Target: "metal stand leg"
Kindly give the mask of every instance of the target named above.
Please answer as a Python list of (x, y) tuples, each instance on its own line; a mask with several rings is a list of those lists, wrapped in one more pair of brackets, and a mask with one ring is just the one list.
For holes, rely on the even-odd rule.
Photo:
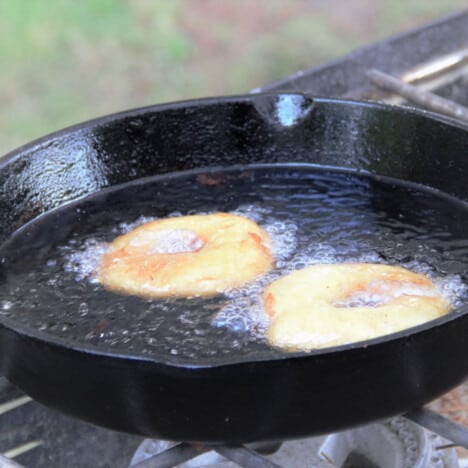
[(250, 448), (240, 445), (202, 445), (185, 443), (181, 443), (146, 459), (138, 463), (131, 465), (131, 468), (170, 468), (187, 461), (209, 451), (214, 451), (229, 460), (233, 461), (238, 464), (243, 468), (281, 468), (280, 466), (272, 462), (258, 453), (255, 449), (272, 452), (278, 449), (281, 444), (264, 443), (252, 444), (254, 448)]
[(225, 445), (223, 446), (217, 446), (211, 447), (216, 451), (228, 459), (235, 462), (244, 468), (282, 468), (278, 465), (263, 457), (253, 450), (243, 446), (229, 446)]
[(415, 410), (405, 414), (405, 417), (418, 424), (453, 442), (454, 444), (468, 449), (468, 428), (460, 424), (454, 422), (429, 409), (421, 408), (422, 409)]
[(175, 446), (145, 460), (132, 466), (132, 468), (171, 468), (175, 466), (198, 456), (207, 451), (211, 450), (211, 448), (206, 446), (197, 446), (185, 443), (182, 443)]

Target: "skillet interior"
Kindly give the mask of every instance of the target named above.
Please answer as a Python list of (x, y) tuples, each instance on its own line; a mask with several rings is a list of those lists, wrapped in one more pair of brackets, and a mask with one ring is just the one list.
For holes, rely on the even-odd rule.
[[(461, 281), (467, 281), (468, 258), (462, 259), (468, 243), (465, 237), (468, 206), (395, 179), (358, 175), (349, 171), (328, 171), (315, 165), (250, 165), (227, 169), (186, 171), (137, 180), (133, 183), (114, 186), (54, 210), (26, 225), (1, 247), (0, 282), (0, 314), (5, 325), (38, 331), (50, 340), (58, 339), (65, 345), (153, 360), (169, 364), (186, 366), (219, 365), (282, 358), (285, 352), (268, 345), (258, 331), (257, 311), (261, 308), (261, 296), (266, 286), (276, 279), (311, 263), (384, 262), (419, 271), (426, 269), (436, 278), (444, 278), (444, 288), (459, 297), (452, 313), (458, 315), (465, 294), (459, 290)], [(271, 232), (276, 260), (274, 269), (243, 287), (212, 297), (147, 299), (109, 291), (92, 280), (100, 252), (131, 222), (147, 217), (168, 217), (175, 211), (181, 214), (232, 210), (255, 218), (261, 226)]]
[[(51, 209), (103, 188), (146, 176), (203, 167), (258, 163), (298, 162), (361, 170), (429, 185), (464, 201), (468, 200), (465, 180), (468, 139), (465, 129), (424, 114), (374, 105), (308, 98), (300, 95), (264, 95), (199, 101), (143, 109), (101, 119), (61, 132), (11, 154), (1, 165), (2, 190), (0, 194), (2, 240), (34, 217)], [(262, 386), (253, 402), (266, 392), (265, 383), (275, 385), (280, 368), (304, 390), (304, 382), (297, 376), (307, 370), (317, 377), (322, 371), (329, 375), (325, 391), (344, 371), (333, 374), (333, 369), (346, 365), (355, 376), (361, 372), (358, 366), (367, 365), (367, 380), (378, 370), (377, 362), (393, 361), (392, 354), (410, 346), (419, 355), (431, 336), (448, 331), (439, 342), (448, 358), (464, 355), (466, 344), (456, 340), (446, 348), (455, 329), (466, 322), (466, 307), (457, 317), (449, 316), (419, 328), (419, 333), (407, 332), (366, 343), (317, 352), (294, 360), (295, 355), (288, 355), (275, 362), (255, 362), (221, 367), (213, 374), (209, 365), (195, 374), (197, 366), (181, 367), (154, 362), (144, 357), (107, 353), (75, 346), (10, 325), (1, 329), (2, 370), (14, 381), (41, 400), (77, 415), (110, 427), (147, 434), (161, 433), (167, 437), (195, 440), (246, 440), (277, 437), (281, 422), (266, 429), (264, 417), (246, 431), (245, 415), (251, 405), (244, 399), (251, 391), (252, 375), (273, 372)], [(224, 424), (225, 430), (220, 430), (216, 421), (207, 430), (182, 429), (179, 418), (191, 413), (187, 408), (180, 409), (171, 422), (161, 422), (161, 412), (150, 419), (127, 415), (128, 407), (122, 401), (129, 391), (136, 393), (140, 409), (151, 404), (147, 393), (161, 377), (161, 372), (181, 380), (207, 377), (215, 382), (213, 390), (231, 385), (229, 376), (249, 375), (241, 384), (246, 394), (228, 412), (234, 414), (236, 406), (243, 407), (242, 436), (239, 424)], [(380, 417), (428, 400), (461, 380), (466, 373), (468, 365), (457, 363), (450, 371), (439, 369), (439, 380), (435, 379), (421, 391), (411, 392), (397, 404), (396, 395), (376, 414), (377, 404), (356, 419), (356, 411), (339, 421), (338, 414), (315, 426), (298, 419), (298, 407), (293, 408), (294, 429), (290, 423), (280, 437), (289, 437)], [(85, 379), (82, 395), (99, 387), (97, 402), (90, 405), (82, 401), (73, 404), (66, 395), (64, 379), (45, 369), (52, 362), (68, 376), (68, 367), (80, 357), (84, 361), (73, 371)], [(114, 382), (137, 372), (139, 384), (113, 394), (100, 378), (95, 380), (97, 368)], [(232, 395), (226, 395), (225, 401), (216, 401), (222, 414)], [(41, 374), (47, 382), (39, 384), (34, 374)], [(111, 400), (107, 410), (102, 402)], [(348, 391), (354, 386), (348, 378)], [(361, 385), (365, 384), (366, 378), (361, 375)], [(176, 394), (180, 405), (183, 395)], [(408, 369), (402, 375), (408, 380)]]

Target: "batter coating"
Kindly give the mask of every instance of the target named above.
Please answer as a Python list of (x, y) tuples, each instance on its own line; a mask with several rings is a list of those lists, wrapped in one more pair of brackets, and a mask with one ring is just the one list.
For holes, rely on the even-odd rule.
[(357, 263), (355, 264), (338, 264), (316, 265), (292, 273), (270, 284), (264, 292), (264, 307), (270, 321), (267, 333), (267, 340), (271, 345), (293, 351), (328, 347), (365, 340), (392, 333), (424, 323), (447, 313), (450, 309), (450, 304), (441, 294), (429, 278), (421, 274), (417, 274), (403, 268), (385, 265)]
[(230, 288), (238, 287), (269, 271), (273, 264), (273, 257), (270, 251), (271, 242), (268, 234), (254, 222), (241, 216), (223, 213), (169, 218), (158, 220), (141, 225), (130, 232), (115, 239), (111, 244), (109, 249), (103, 256), (98, 273), (98, 278), (101, 284), (114, 291), (151, 298), (166, 297), (182, 297), (214, 295)]

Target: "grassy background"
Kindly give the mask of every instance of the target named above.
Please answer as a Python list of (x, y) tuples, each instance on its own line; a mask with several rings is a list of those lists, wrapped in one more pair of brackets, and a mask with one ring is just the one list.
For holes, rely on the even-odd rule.
[(41, 135), (71, 124), (107, 113), (148, 104), (201, 96), (242, 93), (295, 72), (340, 56), (360, 46), (459, 10), (466, 5), (466, 0), (447, 0), (443, 2), (418, 0), (396, 1), (349, 0), (345, 2), (335, 0), (173, 0), (0, 0), (0, 154)]

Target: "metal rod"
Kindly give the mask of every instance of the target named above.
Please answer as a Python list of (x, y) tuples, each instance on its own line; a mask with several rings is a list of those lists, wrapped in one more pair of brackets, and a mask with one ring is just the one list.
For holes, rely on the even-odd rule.
[(468, 428), (460, 424), (454, 422), (431, 410), (422, 407), (421, 409), (415, 410), (405, 414), (405, 417), (422, 426), (453, 442), (457, 445), (468, 449)]
[(232, 446), (225, 445), (221, 446), (212, 446), (211, 448), (226, 458), (238, 464), (244, 468), (281, 468), (280, 466), (255, 452), (255, 451), (243, 446)]
[(31, 398), (27, 396), (23, 396), (7, 402), (0, 405), (0, 415), (1, 415), (12, 410), (25, 404), (33, 400)]
[(8, 451), (4, 452), (4, 456), (8, 458), (14, 458), (35, 448), (42, 445), (42, 441), (40, 440), (34, 440), (36, 441), (31, 441), (29, 442), (8, 450)]
[(171, 468), (179, 464), (187, 461), (211, 449), (210, 447), (199, 445), (193, 445), (186, 443), (181, 443), (154, 456), (148, 458), (136, 464), (132, 465), (132, 468)]
[(367, 76), (379, 87), (393, 92), (415, 103), (425, 107), (430, 110), (457, 118), (468, 122), (468, 108), (429, 92), (423, 91), (412, 85), (392, 76), (377, 70), (371, 70), (367, 72)]

